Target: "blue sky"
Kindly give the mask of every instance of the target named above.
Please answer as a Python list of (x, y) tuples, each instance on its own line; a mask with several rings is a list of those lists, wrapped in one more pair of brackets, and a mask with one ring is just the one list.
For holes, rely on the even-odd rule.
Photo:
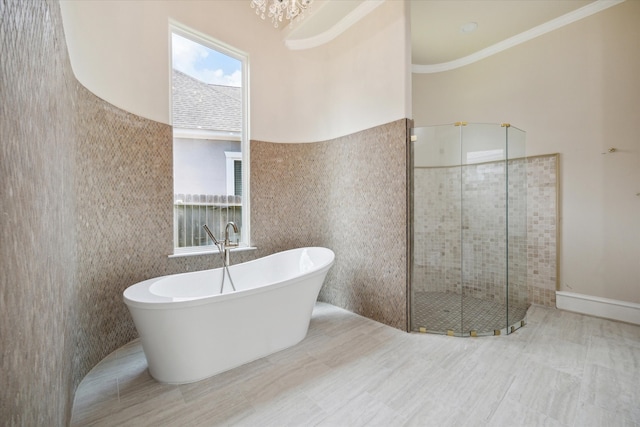
[(241, 72), (241, 62), (235, 59), (214, 50), (173, 33), (172, 36), (172, 54), (173, 68), (183, 72), (188, 75), (207, 83), (228, 86), (241, 86), (242, 79)]

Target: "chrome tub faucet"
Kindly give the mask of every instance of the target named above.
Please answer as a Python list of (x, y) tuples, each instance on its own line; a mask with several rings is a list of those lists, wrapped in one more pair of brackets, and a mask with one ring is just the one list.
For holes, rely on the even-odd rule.
[(235, 291), (236, 289), (229, 271), (230, 259), (230, 252), (232, 247), (238, 247), (239, 245), (238, 241), (232, 243), (229, 238), (229, 227), (231, 227), (235, 234), (239, 233), (239, 229), (234, 222), (227, 222), (225, 229), (225, 239), (221, 242), (215, 237), (207, 225), (203, 225), (204, 230), (215, 244), (223, 258), (223, 265), (222, 280), (220, 288), (220, 293), (223, 293), (225, 278), (225, 272), (229, 279), (233, 290)]
[(228, 266), (230, 265), (230, 248), (239, 246), (239, 244), (236, 237), (236, 242), (232, 243), (229, 239), (229, 227), (232, 227), (235, 234), (239, 233), (238, 228), (234, 222), (227, 222), (225, 229), (225, 239), (223, 243), (223, 247), (225, 260), (225, 265)]

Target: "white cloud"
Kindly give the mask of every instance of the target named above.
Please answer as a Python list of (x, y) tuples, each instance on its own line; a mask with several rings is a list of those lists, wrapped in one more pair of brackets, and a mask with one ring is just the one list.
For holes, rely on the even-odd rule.
[(204, 69), (199, 71), (198, 75), (189, 74), (196, 78), (211, 84), (241, 87), (241, 71), (238, 70), (231, 74), (224, 74), (222, 69), (213, 70), (209, 69)]
[(172, 43), (173, 68), (204, 82), (211, 84), (230, 86), (241, 86), (241, 71), (237, 70), (230, 74), (225, 74), (223, 70), (219, 68), (218, 69), (206, 68), (205, 63), (210, 54), (209, 49), (180, 36), (173, 34)]
[(172, 48), (173, 66), (174, 68), (186, 73), (195, 69), (194, 65), (199, 58), (205, 58), (209, 55), (208, 51), (205, 47), (192, 42), (182, 37), (173, 34), (172, 43)]

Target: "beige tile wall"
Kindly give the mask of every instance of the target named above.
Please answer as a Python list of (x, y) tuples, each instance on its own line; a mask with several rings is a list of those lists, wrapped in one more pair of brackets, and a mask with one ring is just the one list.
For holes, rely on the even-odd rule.
[(252, 141), (251, 150), (251, 177), (252, 231), (257, 246), (271, 252), (306, 245), (317, 245), (329, 247), (336, 253), (336, 262), (329, 274), (319, 299), (400, 329), (406, 330), (406, 155), (407, 119), (394, 122), (333, 140), (309, 144), (280, 144)]
[(105, 356), (137, 335), (129, 314), (122, 300), (122, 291), (132, 284), (149, 277), (216, 266), (219, 262), (208, 257), (170, 259), (166, 256), (172, 252), (172, 140), (170, 127), (123, 112), (91, 94), (75, 80), (68, 60), (58, 1), (32, 1), (10, 0), (1, 5), (0, 43), (2, 52), (0, 90), (2, 98), (0, 160), (2, 174), (0, 247), (2, 251), (0, 314), (1, 367), (0, 417), (7, 425), (67, 425), (75, 388), (85, 374)]
[(78, 323), (82, 330), (77, 339), (75, 359), (81, 364), (77, 372), (86, 372), (107, 354), (137, 336), (135, 329), (121, 295), (125, 288), (144, 279), (180, 271), (205, 268), (209, 260), (204, 257), (167, 259), (172, 252), (172, 204), (173, 200), (172, 167), (172, 132), (169, 126), (144, 119), (118, 109), (100, 99), (81, 87), (78, 91), (79, 120), (76, 127), (79, 139), (75, 153), (76, 173), (76, 206), (79, 217), (75, 225), (78, 249), (77, 284), (76, 283)]
[(73, 383), (74, 367), (72, 360), (76, 331), (76, 260), (74, 195), (75, 85), (68, 62), (57, 2), (8, 0), (0, 4), (0, 189), (0, 380), (0, 423), (7, 426), (64, 425), (69, 418), (74, 389)]
[[(0, 45), (2, 52), (0, 90), (2, 97), (1, 122), (1, 263), (0, 333), (2, 378), (0, 418), (10, 425), (67, 425), (75, 388), (84, 375), (105, 356), (137, 335), (121, 295), (129, 285), (150, 277), (219, 266), (218, 261), (206, 256), (167, 259), (172, 250), (172, 226), (171, 127), (125, 113), (91, 94), (75, 81), (67, 56), (58, 1), (35, 1), (5, 0), (1, 5)], [(311, 144), (278, 144), (253, 141), (251, 151), (253, 239), (258, 251), (234, 257), (235, 263), (300, 245), (322, 245), (332, 248), (338, 257), (321, 293), (321, 299), (400, 329), (406, 328), (406, 120), (400, 120), (338, 139)]]
[[(460, 167), (417, 168), (414, 172), (415, 207), (414, 212), (414, 261), (412, 273), (414, 290), (421, 291), (461, 293), (502, 303), (506, 296), (506, 219), (504, 212), (507, 205), (507, 195), (505, 191), (505, 170), (503, 161)], [(557, 153), (509, 161), (509, 299), (511, 303), (533, 303), (555, 308), (557, 257)], [(463, 215), (464, 243), (460, 245), (461, 211)]]
[(527, 205), (527, 253), (528, 259), (527, 286), (529, 294), (529, 302), (555, 308), (556, 302), (557, 278), (558, 270), (558, 249), (559, 232), (558, 228), (559, 220), (559, 185), (558, 180), (559, 154), (551, 154), (528, 158), (527, 177), (528, 190)]
[[(104, 357), (137, 335), (122, 298), (124, 288), (149, 277), (219, 266), (219, 259), (206, 256), (168, 259), (172, 249), (172, 147), (170, 127), (123, 112), (91, 94), (74, 79), (67, 55), (58, 2), (54, 1), (30, 2), (12, 0), (2, 3), (0, 41), (2, 48), (2, 194), (2, 255), (0, 313), (2, 380), (0, 418), (10, 425), (64, 425), (68, 422), (74, 391), (81, 378)], [(256, 142), (252, 154), (254, 190), (252, 199), (254, 242), (260, 250), (233, 257), (236, 263), (301, 244), (323, 244), (336, 250), (338, 260), (323, 292), (324, 299), (401, 328), (405, 324), (404, 233), (404, 150), (405, 120), (337, 140), (310, 145), (296, 144), (284, 146)]]

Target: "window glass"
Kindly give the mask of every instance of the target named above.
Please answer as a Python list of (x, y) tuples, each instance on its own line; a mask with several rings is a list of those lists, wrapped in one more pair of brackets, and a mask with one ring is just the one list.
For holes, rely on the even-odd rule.
[(179, 253), (216, 249), (202, 227), (206, 224), (217, 238), (223, 238), (226, 224), (233, 221), (241, 232), (231, 238), (242, 246), (248, 245), (248, 186), (247, 160), (246, 75), (246, 57), (227, 46), (181, 28), (172, 28), (171, 39), (172, 73), (173, 172), (174, 184), (174, 252)]

